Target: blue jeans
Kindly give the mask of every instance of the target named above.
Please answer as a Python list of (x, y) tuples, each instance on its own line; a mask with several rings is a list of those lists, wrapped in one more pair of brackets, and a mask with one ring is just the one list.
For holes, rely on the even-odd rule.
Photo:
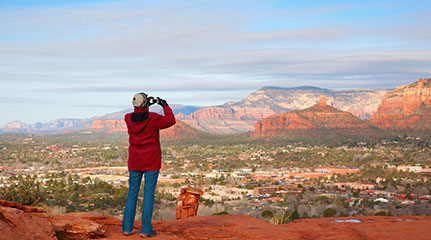
[(143, 175), (145, 175), (144, 192), (144, 196), (142, 213), (141, 222), (142, 220), (141, 234), (149, 234), (153, 231), (153, 227), (151, 223), (153, 211), (155, 190), (157, 182), (159, 171), (157, 171), (147, 171), (143, 172), (139, 171), (129, 171), (129, 189), (125, 206), (124, 214), (122, 222), (122, 229), (123, 233), (131, 233), (133, 229), (134, 222), (136, 210), (137, 200)]

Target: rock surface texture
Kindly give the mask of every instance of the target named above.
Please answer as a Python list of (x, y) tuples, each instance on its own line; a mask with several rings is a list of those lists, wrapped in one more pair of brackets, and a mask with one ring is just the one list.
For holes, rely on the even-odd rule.
[[(318, 99), (320, 95), (324, 95), (328, 97), (329, 105), (341, 110), (350, 112), (361, 119), (366, 119), (371, 117), (376, 111), (378, 106), (387, 90), (373, 89), (345, 90), (341, 91), (325, 89), (313, 87), (280, 88), (278, 87), (265, 87), (256, 91), (240, 101), (228, 102), (220, 106), (200, 108), (197, 112), (198, 107), (172, 105), (174, 111), (178, 120), (182, 120), (190, 126), (206, 132), (219, 133), (239, 133), (253, 130), (254, 123), (272, 115), (294, 110), (307, 108), (313, 105)], [(103, 116), (84, 119), (59, 119), (43, 123), (28, 124), (17, 121), (8, 123), (0, 127), (0, 132), (25, 133), (57, 133), (67, 131), (79, 131), (89, 129), (95, 131), (116, 132), (123, 131), (122, 122), (125, 113), (130, 111), (131, 109), (109, 114)]]
[(384, 98), (375, 115), (371, 118), (371, 122), (378, 127), (386, 129), (405, 130), (431, 130), (431, 79), (420, 79), (411, 85), (397, 87), (394, 91), (387, 93)]
[[(311, 240), (318, 239), (366, 239), (370, 240), (391, 239), (409, 240), (414, 239), (422, 240), (429, 239), (429, 226), (431, 226), (431, 216), (410, 216), (394, 217), (374, 216), (338, 218), (303, 219), (281, 225), (274, 225), (248, 216), (232, 215), (221, 215), (219, 216), (200, 216), (177, 220), (161, 221), (153, 221), (153, 225), (158, 234), (154, 239), (178, 240), (183, 239), (228, 239), (232, 240), (253, 239), (299, 239), (307, 239)], [(59, 239), (78, 240), (85, 239), (126, 240), (139, 239), (140, 220), (135, 222), (132, 236), (123, 236), (121, 232), (121, 220), (108, 216), (89, 213), (72, 213), (50, 216), (45, 213), (25, 212), (18, 208), (1, 206), (0, 211), (0, 240), (52, 240)]]
[(97, 222), (97, 220), (101, 220), (105, 219), (105, 216), (92, 214), (90, 213), (79, 212), (77, 213), (70, 213), (66, 214), (49, 216), (49, 219), (53, 226), (53, 227), (59, 238), (68, 239), (79, 240), (92, 239), (103, 238), (106, 232), (105, 228), (103, 224)]
[(127, 132), (127, 127), (125, 122), (123, 121), (125, 120), (94, 120), (92, 124), (88, 128), (88, 130), (93, 131), (100, 131), (112, 133), (119, 132)]
[(219, 133), (236, 133), (250, 131), (256, 122), (272, 115), (279, 114), (289, 111), (308, 108), (314, 105), (321, 95), (327, 96), (329, 105), (334, 107), (340, 110), (349, 112), (358, 117), (363, 119), (370, 118), (376, 111), (384, 96), (387, 91), (377, 89), (340, 91), (310, 87), (287, 88), (269, 87), (265, 87), (253, 93), (243, 100), (236, 102), (229, 102), (221, 106), (202, 108), (187, 116), (179, 113), (176, 117), (192, 127), (208, 132)]
[(180, 196), (176, 205), (176, 219), (182, 219), (190, 217), (196, 216), (197, 214), (199, 203), (200, 196), (204, 193), (200, 190), (192, 188), (183, 188), (181, 191)]
[(3, 240), (51, 240), (57, 239), (53, 226), (49, 220), (47, 214), (40, 208), (25, 206), (16, 203), (3, 200), (0, 200), (0, 239)]
[(254, 137), (263, 137), (278, 136), (286, 133), (287, 132), (310, 130), (333, 129), (334, 130), (352, 133), (371, 129), (374, 127), (366, 121), (362, 120), (350, 113), (341, 111), (326, 104), (326, 96), (321, 96), (317, 104), (311, 107), (302, 110), (292, 111), (278, 115), (274, 115), (257, 122), (254, 127)]

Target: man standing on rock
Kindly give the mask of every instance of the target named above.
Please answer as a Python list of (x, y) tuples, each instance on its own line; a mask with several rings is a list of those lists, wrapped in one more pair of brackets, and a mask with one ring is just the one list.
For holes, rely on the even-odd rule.
[[(125, 121), (127, 125), (129, 137), (129, 155), (128, 159), (129, 181), (129, 189), (126, 202), (122, 224), (122, 233), (127, 236), (132, 233), (136, 210), (137, 199), (139, 192), (143, 174), (145, 179), (144, 188), (144, 196), (142, 214), (142, 218), (141, 237), (152, 237), (157, 235), (151, 223), (154, 203), (154, 197), (159, 171), (161, 167), (161, 149), (159, 139), (159, 130), (170, 127), (175, 124), (175, 118), (171, 109), (165, 100), (159, 98), (155, 99), (144, 93), (138, 93), (133, 98), (134, 113), (125, 114)], [(148, 107), (156, 102), (163, 107), (164, 112), (164, 116), (153, 112), (149, 112)]]

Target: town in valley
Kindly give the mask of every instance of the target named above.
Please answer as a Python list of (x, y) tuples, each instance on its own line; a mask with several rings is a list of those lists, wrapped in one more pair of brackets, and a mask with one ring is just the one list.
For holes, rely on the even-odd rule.
[[(429, 160), (431, 149), (427, 141), (406, 136), (397, 136), (392, 139), (376, 142), (358, 142), (354, 144), (334, 146), (309, 146), (303, 143), (279, 144), (264, 144), (249, 142), (235, 145), (216, 143), (206, 145), (163, 143), (163, 164), (156, 192), (155, 219), (174, 219), (176, 201), (182, 187), (196, 187), (204, 192), (200, 200), (199, 215), (208, 215), (224, 213), (248, 215), (275, 223), (282, 220), (276, 217), (289, 212), (288, 221), (298, 218), (308, 218), (330, 216), (389, 215), (431, 215), (431, 166)], [(7, 190), (14, 186), (25, 194), (37, 188), (39, 192), (27, 197), (37, 198), (38, 203), (55, 213), (93, 211), (120, 217), (123, 210), (128, 187), (127, 150), (127, 139), (104, 141), (86, 141), (79, 142), (34, 135), (18, 136), (0, 140), (0, 153), (3, 163), (0, 173), (1, 194), (8, 195)]]

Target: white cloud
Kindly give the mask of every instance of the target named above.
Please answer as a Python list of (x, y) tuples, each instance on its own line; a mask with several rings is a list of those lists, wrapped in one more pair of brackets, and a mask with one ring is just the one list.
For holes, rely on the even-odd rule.
[[(197, 96), (206, 101), (220, 104), (231, 99), (230, 95), (240, 96), (264, 86), (287, 86), (312, 85), (325, 88), (391, 87), (401, 84), (408, 84), (420, 77), (429, 77), (431, 66), (431, 18), (427, 17), (428, 9), (417, 9), (418, 17), (412, 11), (367, 17), (368, 9), (378, 10), (385, 5), (369, 4), (332, 5), (281, 9), (270, 7), (281, 3), (277, 1), (201, 1), (197, 2), (183, 1), (123, 1), (103, 4), (68, 5), (61, 7), (44, 7), (14, 10), (0, 10), (0, 81), (3, 87), (0, 92), (7, 100), (18, 93), (32, 97), (33, 92), (45, 95), (45, 101), (65, 101), (60, 104), (65, 106), (76, 99), (76, 106), (85, 106), (87, 102), (79, 102), (80, 94), (86, 95), (98, 93), (100, 98), (106, 98), (106, 106), (118, 106), (119, 99), (140, 89), (164, 94), (174, 92), (175, 99), (193, 102), (193, 96)], [(65, 93), (69, 99), (62, 100), (54, 97)], [(1, 98), (0, 104), (9, 104)], [(351, 19), (343, 15), (354, 15)]]

